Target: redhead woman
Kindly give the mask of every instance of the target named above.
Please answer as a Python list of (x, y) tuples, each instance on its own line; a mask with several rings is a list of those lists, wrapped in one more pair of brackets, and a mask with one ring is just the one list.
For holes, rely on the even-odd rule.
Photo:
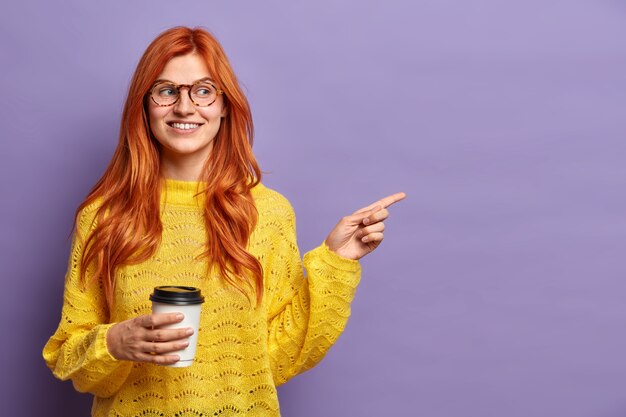
[[(406, 196), (402, 193), (390, 195), (341, 219), (321, 245), (301, 257), (296, 242), (294, 211), (285, 197), (261, 184), (261, 172), (252, 152), (253, 125), (249, 106), (220, 44), (206, 30), (177, 27), (163, 32), (148, 46), (133, 76), (123, 113), (118, 146), (105, 173), (76, 211), (74, 235), (65, 283), (64, 302), (59, 327), (43, 349), (44, 360), (58, 379), (71, 380), (78, 391), (94, 394), (92, 416), (280, 416), (276, 387), (317, 364), (340, 335), (350, 314), (350, 305), (360, 278), (360, 259), (381, 244), (388, 207)], [(184, 318), (179, 313), (151, 313), (150, 295), (155, 287), (164, 285), (198, 287), (204, 296), (195, 359), (190, 367), (170, 367), (181, 359), (176, 352), (187, 347), (193, 328), (170, 328)]]

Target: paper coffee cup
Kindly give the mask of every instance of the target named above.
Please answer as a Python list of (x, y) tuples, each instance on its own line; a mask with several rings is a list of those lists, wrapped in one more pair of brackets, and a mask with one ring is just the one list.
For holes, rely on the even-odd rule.
[(152, 313), (182, 313), (184, 317), (183, 321), (170, 325), (162, 326), (162, 328), (183, 328), (192, 327), (195, 331), (189, 338), (189, 345), (181, 350), (168, 353), (179, 355), (180, 360), (173, 364), (165, 366), (176, 367), (186, 367), (192, 365), (195, 356), (199, 327), (201, 308), (204, 298), (198, 288), (182, 286), (160, 286), (154, 288), (154, 292), (149, 296), (152, 303)]

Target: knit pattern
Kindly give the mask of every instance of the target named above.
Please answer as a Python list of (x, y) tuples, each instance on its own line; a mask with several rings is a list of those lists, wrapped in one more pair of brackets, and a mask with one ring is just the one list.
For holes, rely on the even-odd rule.
[[(70, 379), (78, 391), (94, 394), (92, 416), (280, 416), (276, 386), (317, 364), (325, 355), (344, 329), (350, 314), (350, 305), (360, 278), (360, 262), (340, 257), (323, 244), (305, 255), (302, 262), (296, 242), (295, 217), (291, 205), (282, 195), (261, 185), (252, 189), (259, 216), (258, 224), (251, 236), (248, 249), (263, 265), (265, 294), (260, 309), (254, 310), (246, 297), (223, 281), (215, 267), (211, 273), (205, 258), (195, 259), (201, 253), (206, 239), (203, 214), (204, 195), (196, 195), (199, 182), (164, 180), (161, 201), (162, 240), (159, 249), (151, 259), (138, 265), (126, 265), (116, 271), (115, 309), (108, 316), (103, 293), (99, 284), (83, 286), (79, 281), (80, 256), (84, 248), (81, 239), (74, 236), (65, 282), (64, 300), (60, 324), (44, 348), (43, 357), (55, 376), (63, 380)], [(117, 360), (110, 355), (106, 342), (106, 332), (115, 323), (151, 312), (150, 292), (158, 285), (179, 285), (199, 287), (206, 298), (202, 308), (196, 357), (191, 368), (172, 368), (151, 364)], [(94, 227), (95, 212), (98, 206), (97, 201), (81, 212), (77, 226), (83, 237)]]

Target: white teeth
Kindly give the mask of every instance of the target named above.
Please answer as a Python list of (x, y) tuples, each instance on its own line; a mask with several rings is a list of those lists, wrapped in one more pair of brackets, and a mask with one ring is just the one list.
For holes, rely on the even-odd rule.
[(200, 126), (199, 124), (183, 123), (171, 123), (172, 127), (180, 129), (187, 130), (196, 128)]

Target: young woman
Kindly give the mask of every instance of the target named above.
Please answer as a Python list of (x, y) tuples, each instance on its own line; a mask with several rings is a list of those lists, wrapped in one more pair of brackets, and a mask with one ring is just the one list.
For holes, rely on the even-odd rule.
[[(253, 130), (250, 109), (220, 44), (206, 30), (177, 27), (160, 34), (147, 48), (132, 79), (122, 118), (119, 143), (107, 170), (76, 212), (75, 231), (65, 285), (64, 303), (59, 327), (44, 348), (43, 356), (56, 377), (72, 380), (77, 390), (94, 394), (93, 416), (279, 416), (276, 386), (317, 364), (344, 329), (361, 272), (358, 260), (375, 249), (382, 240), (387, 207), (405, 197), (403, 193), (394, 194), (343, 218), (319, 247), (306, 254), (302, 263), (296, 241), (293, 209), (282, 195), (261, 185), (261, 173), (251, 150)], [(180, 360), (174, 352), (186, 347), (193, 329), (162, 328), (181, 321), (181, 314), (152, 314), (149, 297), (155, 285), (178, 285), (199, 287), (204, 295), (195, 364), (181, 369), (163, 366)]]

